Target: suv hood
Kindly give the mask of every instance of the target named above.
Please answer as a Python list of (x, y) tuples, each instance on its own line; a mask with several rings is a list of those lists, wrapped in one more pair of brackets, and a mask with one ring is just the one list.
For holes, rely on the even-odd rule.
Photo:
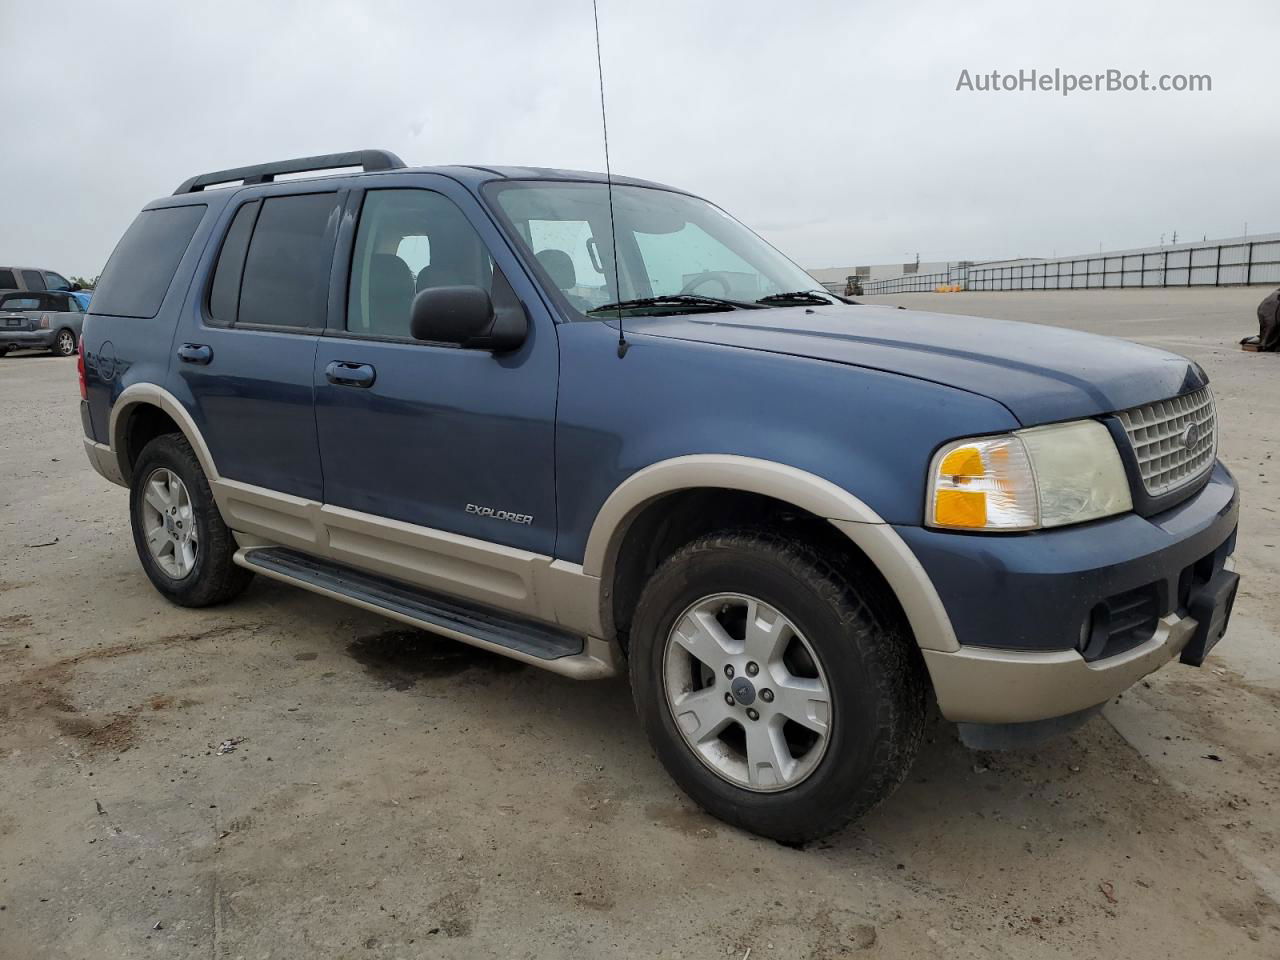
[(1200, 367), (1183, 357), (1123, 340), (1037, 324), (905, 310), (877, 305), (858, 304), (627, 319), (628, 330), (662, 337), (719, 344), (842, 363), (904, 375), (984, 395), (1002, 404), (1025, 426), (1104, 414), (1175, 396), (1201, 387), (1208, 381)]

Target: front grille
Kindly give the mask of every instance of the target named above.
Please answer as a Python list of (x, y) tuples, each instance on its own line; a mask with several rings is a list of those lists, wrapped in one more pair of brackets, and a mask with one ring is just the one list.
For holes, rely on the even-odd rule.
[(1161, 496), (1194, 481), (1211, 468), (1216, 452), (1216, 414), (1211, 391), (1206, 387), (1196, 392), (1119, 412), (1117, 416), (1124, 428), (1134, 451), (1145, 488), (1150, 496)]

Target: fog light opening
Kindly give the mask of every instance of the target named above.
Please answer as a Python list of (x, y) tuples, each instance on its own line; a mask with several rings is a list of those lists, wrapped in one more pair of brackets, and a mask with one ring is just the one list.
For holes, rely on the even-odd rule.
[(1110, 611), (1105, 603), (1099, 603), (1092, 608), (1081, 623), (1077, 649), (1085, 660), (1093, 660), (1102, 654), (1110, 635)]

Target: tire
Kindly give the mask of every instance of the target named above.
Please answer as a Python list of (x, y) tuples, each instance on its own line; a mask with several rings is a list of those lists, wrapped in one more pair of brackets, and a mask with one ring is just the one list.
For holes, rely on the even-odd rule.
[[(143, 567), (156, 589), (174, 604), (190, 607), (205, 607), (227, 602), (241, 593), (252, 579), (252, 572), (233, 564), (236, 542), (216, 507), (208, 481), (190, 445), (180, 433), (158, 436), (146, 445), (134, 466), (130, 494), (130, 512), (134, 543)], [(148, 542), (148, 529), (155, 530), (154, 520), (157, 501), (162, 505), (173, 502), (178, 512), (170, 518), (174, 524), (171, 530), (177, 537), (185, 534), (192, 549), (190, 566), (185, 573), (172, 568), (183, 563), (172, 560), (179, 552), (175, 549), (166, 556), (157, 557)], [(151, 486), (153, 480), (171, 495), (167, 501), (156, 496)], [(179, 495), (173, 496), (172, 476), (180, 482)]]
[(78, 341), (74, 331), (68, 328), (59, 330), (50, 349), (55, 356), (64, 357), (71, 357), (76, 355)]
[[(638, 714), (659, 760), (684, 791), (708, 813), (744, 829), (785, 843), (799, 843), (825, 836), (857, 818), (890, 794), (905, 777), (918, 750), (924, 727), (927, 683), (922, 659), (894, 604), (874, 576), (851, 581), (812, 547), (771, 532), (741, 531), (708, 535), (680, 549), (659, 567), (642, 592), (632, 626), (629, 670)], [(777, 613), (788, 623), (776, 633), (758, 632), (751, 636), (787, 637), (787, 627), (800, 640), (769, 640), (786, 646), (784, 659), (771, 659), (763, 666), (739, 660), (733, 681), (688, 654), (683, 643), (667, 642), (677, 627), (692, 636), (692, 618), (718, 608), (730, 634), (746, 626), (733, 627), (735, 609), (725, 596), (743, 596), (757, 602), (758, 625)], [(691, 738), (714, 726), (699, 719), (704, 705), (713, 716), (727, 693), (735, 702), (725, 705), (732, 718), (724, 731), (696, 750), (680, 726), (698, 726)], [(824, 709), (805, 692), (795, 701), (794, 687), (807, 684), (827, 691), (825, 735), (789, 719), (805, 712), (810, 724)], [(747, 744), (780, 742), (771, 733), (781, 722), (785, 747), (772, 765), (747, 763)], [(757, 719), (751, 720), (748, 706), (731, 692), (745, 675), (744, 668), (752, 673)], [(815, 742), (796, 760), (793, 737), (822, 739), (821, 752)], [(673, 686), (686, 690), (684, 658), (693, 663), (694, 690), (671, 694)], [(699, 696), (697, 711), (676, 715), (688, 701)], [(792, 784), (779, 771), (789, 770), (796, 779)], [(763, 685), (777, 682), (777, 693)]]

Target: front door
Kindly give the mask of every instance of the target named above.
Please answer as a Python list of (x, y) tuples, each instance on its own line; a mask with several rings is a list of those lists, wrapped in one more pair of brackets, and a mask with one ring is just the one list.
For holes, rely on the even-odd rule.
[[(331, 554), (337, 558), (475, 599), (501, 599), (505, 580), (490, 567), (528, 562), (533, 554), (550, 555), (555, 541), (554, 428), (558, 359), (554, 322), (516, 260), (474, 198), (450, 179), (425, 174), (410, 180), (401, 176), (363, 180), (370, 188), (352, 192), (338, 250), (338, 262), (350, 262), (345, 306), (321, 339), (314, 368), (317, 425), (324, 479), (324, 502)], [(520, 301), (530, 317), (530, 334), (521, 348), (505, 355), (414, 340), (410, 335), (410, 309), (416, 293), (430, 286), (479, 285), (498, 303)]]

